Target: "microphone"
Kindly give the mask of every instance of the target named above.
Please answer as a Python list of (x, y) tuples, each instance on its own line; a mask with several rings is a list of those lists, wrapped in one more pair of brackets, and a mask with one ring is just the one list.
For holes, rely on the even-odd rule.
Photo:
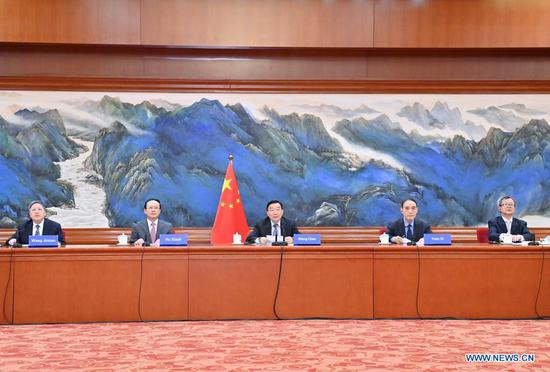
[(17, 248), (22, 247), (22, 244), (20, 243), (16, 240), (17, 241), (13, 244), (6, 244), (7, 247), (13, 248)]
[[(278, 235), (278, 229), (275, 229), (274, 241), (272, 244), (272, 246), (287, 246), (288, 244), (288, 243), (284, 241), (284, 237), (282, 224), (282, 220), (279, 221), (279, 226), (281, 230), (281, 235)], [(278, 237), (280, 236), (283, 238), (280, 242), (278, 238)]]
[[(286, 246), (289, 244), (285, 241), (284, 240), (284, 235), (275, 235), (274, 238), (274, 242), (272, 242), (272, 246)], [(279, 241), (278, 237), (280, 236), (282, 239)]]
[(405, 236), (404, 235), (400, 238), (408, 240), (407, 241), (407, 243), (403, 245), (411, 246), (413, 246), (417, 245), (417, 242), (411, 239), (410, 240)]

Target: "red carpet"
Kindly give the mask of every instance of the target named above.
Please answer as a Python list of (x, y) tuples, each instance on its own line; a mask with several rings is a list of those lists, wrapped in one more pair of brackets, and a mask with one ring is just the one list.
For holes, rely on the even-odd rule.
[[(41, 370), (170, 370), (174, 369), (207, 370), (268, 370), (272, 371), (305, 370), (415, 370), (421, 369), (442, 370), (503, 370), (550, 370), (550, 322), (531, 320), (493, 321), (439, 320), (346, 320), (340, 321), (309, 320), (305, 321), (254, 321), (182, 322), (0, 326), (0, 371)], [(504, 354), (535, 354), (535, 362), (512, 362), (466, 363), (465, 353)]]

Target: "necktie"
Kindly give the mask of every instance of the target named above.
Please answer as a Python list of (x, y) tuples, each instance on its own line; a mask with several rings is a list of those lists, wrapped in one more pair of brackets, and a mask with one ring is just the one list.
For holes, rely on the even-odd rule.
[(511, 221), (505, 221), (507, 229), (507, 233), (510, 234), (511, 234)]
[(273, 227), (273, 235), (276, 236), (278, 235), (278, 224), (274, 224)]
[(34, 235), (40, 235), (40, 225), (36, 224), (38, 225), (35, 225), (35, 231)]
[(410, 224), (407, 225), (406, 237), (408, 240), (412, 240), (413, 236), (412, 229), (412, 225)]
[(155, 223), (153, 222), (151, 222), (151, 241), (153, 244), (156, 240), (156, 232)]

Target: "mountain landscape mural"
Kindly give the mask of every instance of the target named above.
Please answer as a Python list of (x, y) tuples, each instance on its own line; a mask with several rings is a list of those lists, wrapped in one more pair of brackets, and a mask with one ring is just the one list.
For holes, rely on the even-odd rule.
[(444, 95), (204, 94), (60, 92), (0, 92), (0, 227), (13, 227), (27, 217), (27, 203), (37, 198), (45, 204), (51, 217), (66, 227), (95, 226), (128, 226), (143, 217), (143, 201), (151, 196), (162, 200), (162, 217), (177, 226), (212, 226), (230, 153), (234, 155), (234, 167), (249, 225), (264, 217), (267, 200), (278, 199), (284, 202), (286, 215), (297, 220), (299, 225), (324, 226), (381, 226), (398, 217), (401, 199), (412, 197), (419, 201), (420, 216), (436, 226), (482, 226), (497, 214), (496, 201), (502, 195), (513, 195), (518, 201), (517, 213), (535, 227), (550, 224), (550, 112), (547, 95)]

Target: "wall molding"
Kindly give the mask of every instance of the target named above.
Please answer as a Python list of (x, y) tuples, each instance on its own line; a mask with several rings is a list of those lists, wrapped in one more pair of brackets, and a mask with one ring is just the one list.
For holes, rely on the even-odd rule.
[(137, 92), (219, 92), (298, 93), (448, 93), (550, 93), (550, 80), (517, 80), (513, 81), (479, 80), (474, 81), (466, 80), (363, 80), (357, 81), (345, 80), (212, 80), (151, 79), (137, 78), (51, 77), (39, 76), (28, 76), (22, 77), (0, 76), (0, 90), (63, 91), (104, 91)]

